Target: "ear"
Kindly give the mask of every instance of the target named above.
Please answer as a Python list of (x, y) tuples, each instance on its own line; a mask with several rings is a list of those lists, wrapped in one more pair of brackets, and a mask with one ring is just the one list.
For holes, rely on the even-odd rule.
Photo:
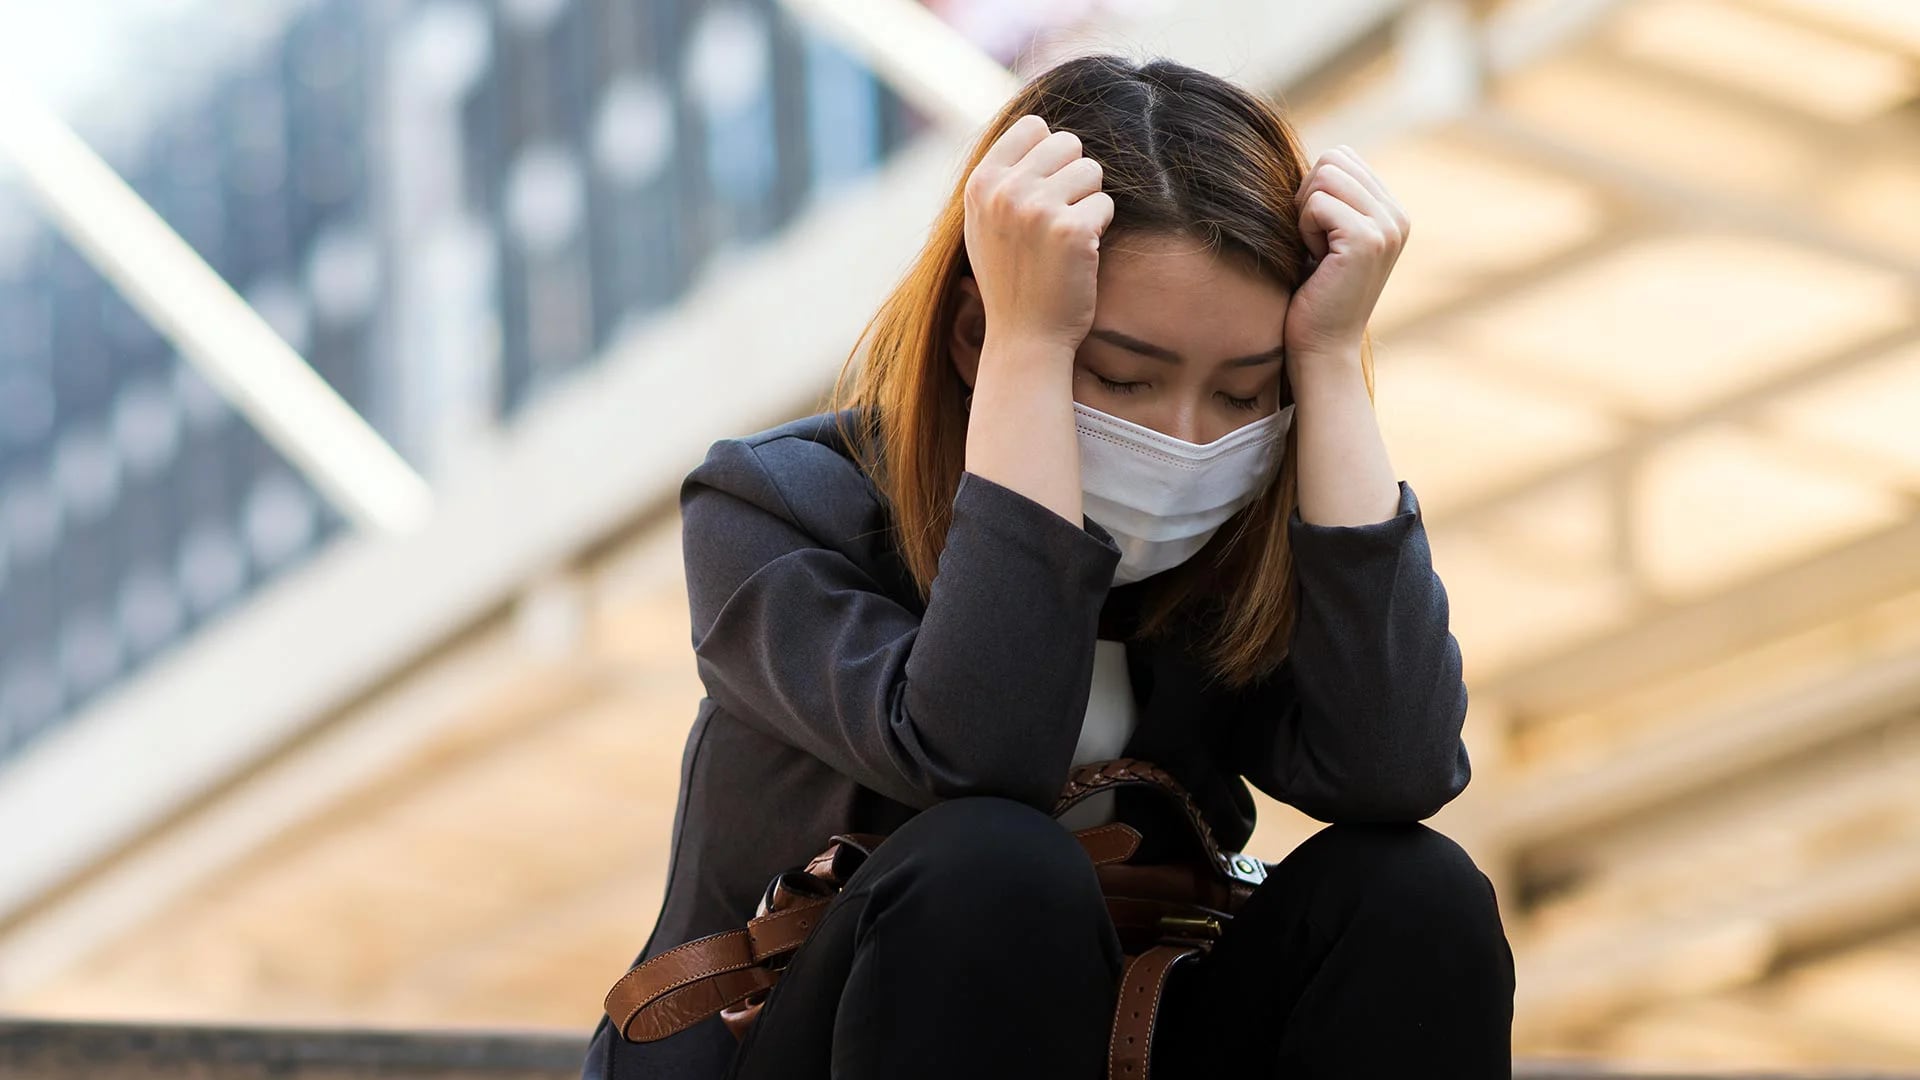
[(972, 275), (960, 278), (953, 324), (949, 329), (949, 342), (956, 371), (967, 386), (972, 388), (976, 378), (986, 327), (984, 305), (977, 282)]

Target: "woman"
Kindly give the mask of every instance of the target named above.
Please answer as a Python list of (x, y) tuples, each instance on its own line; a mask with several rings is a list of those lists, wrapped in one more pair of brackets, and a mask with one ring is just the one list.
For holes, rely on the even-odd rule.
[(1454, 842), (1420, 824), (1468, 783), (1461, 662), (1412, 489), (1394, 478), (1373, 413), (1364, 325), (1406, 235), (1407, 218), (1366, 165), (1344, 147), (1306, 168), (1294, 131), (1269, 106), (1225, 81), (1177, 64), (1094, 56), (1067, 62), (1033, 79), (990, 126), (921, 255), (870, 326), (858, 382), (826, 413), (713, 446), (680, 493), (694, 646), (706, 690), (685, 751), (665, 904), (641, 959), (746, 922), (772, 874), (803, 862), (837, 831), (890, 834), (823, 915), (740, 1045), (716, 1017), (659, 1043), (628, 1044), (601, 1021), (584, 1075), (659, 1078), (1101, 1077), (1122, 957), (1090, 864), (1067, 830), (1117, 815), (1154, 836), (1152, 792), (1121, 790), (1065, 824), (1047, 814), (1071, 764), (1125, 755), (1155, 761), (1189, 788), (1222, 846), (1238, 850), (1255, 824), (1245, 781), (1329, 824), (1276, 865), (1211, 954), (1172, 971), (1151, 1061), (1156, 1077), (1507, 1076), (1514, 971), (1490, 882)]

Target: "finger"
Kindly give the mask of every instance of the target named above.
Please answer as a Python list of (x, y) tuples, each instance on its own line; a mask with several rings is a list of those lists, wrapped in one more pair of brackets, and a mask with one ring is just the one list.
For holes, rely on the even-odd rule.
[(1088, 157), (1080, 157), (1068, 163), (1043, 181), (1043, 187), (1052, 193), (1061, 203), (1072, 204), (1101, 189), (1104, 172), (1098, 162)]
[(1351, 146), (1343, 144), (1328, 151), (1328, 156), (1368, 189), (1380, 205), (1390, 214), (1403, 233), (1407, 230), (1409, 222), (1405, 209), (1391, 193), (1375, 171), (1359, 155)]
[(980, 165), (1001, 168), (1010, 167), (1022, 159), (1025, 154), (1049, 135), (1050, 130), (1042, 118), (1034, 114), (1026, 114), (1012, 124), (996, 139), (982, 158)]
[(1072, 211), (1085, 214), (1087, 220), (1099, 235), (1103, 235), (1112, 222), (1115, 211), (1115, 203), (1111, 196), (1104, 192), (1096, 191), (1086, 196), (1070, 206)]
[(1309, 237), (1310, 248), (1314, 243), (1313, 236), (1319, 236), (1316, 257), (1323, 259), (1331, 252), (1334, 243), (1388, 246), (1380, 231), (1379, 223), (1325, 190), (1317, 190), (1309, 196), (1302, 214), (1302, 232)]
[(1328, 192), (1365, 216), (1374, 220), (1385, 236), (1396, 244), (1400, 242), (1402, 236), (1399, 222), (1371, 191), (1356, 177), (1339, 165), (1329, 164), (1318, 170), (1314, 181), (1309, 185), (1311, 190)]
[(1315, 191), (1301, 204), (1299, 226), (1303, 240), (1316, 262), (1325, 258), (1328, 252), (1328, 239), (1329, 223), (1319, 205), (1320, 200), (1338, 201), (1326, 192)]
[(1343, 145), (1322, 152), (1302, 177), (1294, 193), (1295, 202), (1303, 201), (1315, 187), (1320, 173), (1329, 166), (1340, 167), (1357, 178), (1386, 205), (1390, 205), (1397, 211), (1398, 205), (1385, 190), (1384, 186), (1351, 148)]
[(1322, 161), (1336, 164), (1351, 175), (1370, 191), (1376, 198), (1384, 203), (1389, 199), (1383, 185), (1349, 145), (1342, 144), (1323, 153)]
[(1023, 173), (1036, 180), (1048, 177), (1070, 162), (1082, 156), (1081, 140), (1070, 131), (1055, 131), (1034, 145), (1012, 169), (1017, 173)]

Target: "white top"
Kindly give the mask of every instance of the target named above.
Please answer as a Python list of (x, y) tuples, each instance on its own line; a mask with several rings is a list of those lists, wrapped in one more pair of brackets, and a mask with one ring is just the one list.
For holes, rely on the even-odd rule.
[(1093, 671), (1087, 708), (1072, 763), (1076, 765), (1119, 757), (1137, 724), (1137, 708), (1128, 671), (1125, 642), (1101, 639), (1095, 642)]
[[(1098, 639), (1095, 648), (1093, 670), (1087, 708), (1072, 761), (1076, 765), (1120, 757), (1135, 728), (1138, 714), (1127, 665), (1126, 647), (1123, 641)], [(1065, 812), (1059, 818), (1069, 829), (1079, 829), (1111, 821), (1113, 817), (1115, 792), (1105, 792), (1091, 797)]]

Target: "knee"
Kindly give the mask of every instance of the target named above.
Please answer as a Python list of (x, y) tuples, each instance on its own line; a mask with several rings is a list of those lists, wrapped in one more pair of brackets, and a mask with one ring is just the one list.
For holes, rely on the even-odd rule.
[(1296, 850), (1323, 885), (1347, 899), (1356, 914), (1387, 914), (1399, 923), (1415, 922), (1431, 928), (1445, 927), (1449, 934), (1503, 937), (1493, 884), (1457, 842), (1422, 823), (1333, 824), (1312, 836)]
[(895, 846), (896, 874), (912, 881), (924, 905), (965, 910), (968, 920), (996, 919), (1081, 921), (1104, 910), (1104, 901), (1092, 866), (1083, 849), (1061, 823), (1035, 808), (1010, 799), (984, 796), (949, 799), (914, 816), (881, 846)]

